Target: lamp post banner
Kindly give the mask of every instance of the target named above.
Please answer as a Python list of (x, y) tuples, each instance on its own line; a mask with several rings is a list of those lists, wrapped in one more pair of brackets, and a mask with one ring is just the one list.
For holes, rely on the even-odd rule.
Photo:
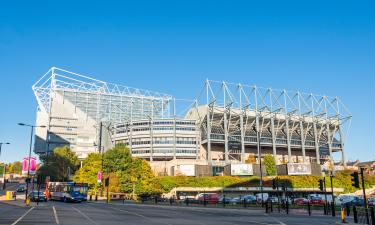
[(36, 157), (31, 157), (30, 160), (30, 170), (29, 167), (29, 157), (25, 157), (23, 158), (22, 167), (22, 173), (23, 175), (27, 175), (28, 174), (28, 170), (29, 170), (29, 174), (31, 175), (35, 175), (37, 166), (37, 161)]
[(97, 174), (97, 182), (100, 183), (102, 182), (102, 177), (103, 175), (101, 171), (100, 170)]

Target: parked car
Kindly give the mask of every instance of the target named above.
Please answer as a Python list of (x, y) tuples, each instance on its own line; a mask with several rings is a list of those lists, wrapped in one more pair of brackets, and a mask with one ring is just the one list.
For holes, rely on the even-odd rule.
[(256, 196), (252, 195), (247, 195), (243, 197), (247, 204), (248, 203), (253, 204), (257, 203), (257, 199)]
[(201, 203), (204, 203), (205, 202), (209, 204), (217, 204), (219, 202), (219, 198), (218, 194), (214, 193), (202, 193), (197, 196), (197, 200)]
[(344, 204), (351, 206), (363, 206), (365, 205), (364, 200), (363, 198), (360, 198), (356, 196), (355, 198), (354, 196), (354, 199)]
[(279, 201), (278, 197), (270, 197), (269, 196), (268, 201), (271, 201), (273, 203), (278, 203)]
[(351, 195), (339, 195), (336, 199), (335, 197), (335, 201), (336, 205), (344, 205), (349, 202), (355, 200), (353, 199), (357, 196)]
[(26, 189), (26, 185), (24, 184), (19, 184), (18, 186), (17, 184), (16, 191), (19, 192), (24, 192)]
[(324, 205), (325, 203), (325, 202), (322, 198), (318, 197), (312, 197), (310, 200), (311, 205)]
[(37, 191), (33, 191), (29, 193), (28, 197), (31, 201), (36, 202), (42, 202), (42, 201), (46, 202), (47, 200), (47, 199), (44, 193), (40, 191), (39, 192)]
[(232, 199), (233, 198), (227, 197), (222, 197), (219, 199), (219, 203), (229, 204)]
[(307, 198), (297, 198), (293, 200), (293, 203), (297, 205), (307, 205), (309, 201)]
[(256, 193), (257, 202), (260, 203), (262, 202), (262, 199), (265, 203), (267, 201), (269, 196), (268, 193), (258, 193), (257, 195)]
[(230, 204), (234, 204), (233, 205), (237, 204), (241, 204), (243, 201), (243, 197), (235, 197), (230, 200)]

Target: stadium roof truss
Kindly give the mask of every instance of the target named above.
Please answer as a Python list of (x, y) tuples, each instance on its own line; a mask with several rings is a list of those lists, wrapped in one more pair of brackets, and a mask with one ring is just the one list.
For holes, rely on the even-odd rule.
[[(331, 154), (336, 146), (342, 152), (344, 139), (347, 137), (352, 116), (350, 112), (338, 97), (331, 97), (323, 95), (310, 94), (297, 91), (292, 91), (273, 89), (247, 85), (216, 81), (206, 80), (205, 85), (201, 92), (196, 99), (196, 106), (207, 105), (208, 112), (197, 110), (199, 123), (203, 124), (202, 129), (206, 132), (202, 136), (215, 133), (225, 137), (226, 147), (226, 161), (229, 160), (228, 155), (230, 151), (227, 146), (228, 141), (233, 141), (240, 140), (242, 135), (242, 143), (244, 141), (243, 136), (256, 137), (255, 130), (259, 130), (261, 140), (269, 139), (269, 143), (275, 146), (277, 141), (285, 141), (288, 147), (289, 157), (291, 157), (291, 147), (295, 142), (302, 146), (303, 154), (305, 146), (308, 146), (310, 140), (313, 141), (318, 156), (321, 147), (325, 148), (329, 148)], [(276, 155), (276, 149), (274, 149), (274, 155)]]
[(150, 117), (161, 118), (168, 116), (170, 112), (169, 105), (172, 97), (166, 94), (119, 85), (98, 80), (62, 69), (52, 67), (49, 71), (40, 78), (32, 87), (40, 109), (48, 113), (50, 112), (51, 104), (51, 100), (54, 92), (59, 92), (66, 98), (96, 120), (102, 120), (104, 119), (115, 122), (119, 122), (128, 121), (134, 119), (142, 119)]

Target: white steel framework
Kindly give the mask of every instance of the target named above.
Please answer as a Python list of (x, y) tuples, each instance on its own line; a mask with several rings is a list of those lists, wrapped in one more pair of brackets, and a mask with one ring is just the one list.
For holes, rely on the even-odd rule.
[(68, 100), (85, 112), (91, 117), (97, 120), (105, 119), (111, 121), (120, 122), (129, 121), (133, 119), (145, 119), (149, 116), (157, 118), (162, 118), (169, 115), (169, 103), (173, 97), (169, 95), (156, 92), (123, 86), (102, 81), (62, 69), (52, 67), (48, 72), (35, 83), (32, 87), (38, 103), (39, 108), (49, 113), (54, 92), (59, 92)]
[(320, 163), (333, 159), (333, 152), (341, 152), (341, 160), (345, 163), (344, 148), (344, 134), (350, 124), (352, 116), (348, 110), (338, 97), (330, 97), (323, 95), (310, 94), (297, 91), (289, 91), (232, 83), (207, 80), (203, 89), (196, 99), (196, 110), (191, 110), (187, 117), (197, 118), (201, 128), (202, 143), (206, 145), (206, 158), (211, 163), (213, 159), (213, 146), (220, 144), (224, 145), (223, 155), (222, 159), (227, 163), (231, 161), (245, 161), (245, 157), (250, 148), (256, 149), (258, 141), (256, 131), (260, 132), (260, 144), (262, 148), (271, 150), (276, 160), (279, 151), (284, 150), (287, 154), (287, 162), (297, 161), (292, 156), (296, 154), (301, 154), (300, 161), (308, 161), (305, 156), (310, 155), (310, 162)]

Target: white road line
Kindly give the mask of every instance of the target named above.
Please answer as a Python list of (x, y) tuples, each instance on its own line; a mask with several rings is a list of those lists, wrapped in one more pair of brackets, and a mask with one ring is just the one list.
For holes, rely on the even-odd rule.
[[(122, 209), (115, 208), (113, 207), (109, 207), (109, 208), (123, 212), (127, 212), (126, 213), (130, 214), (143, 218), (152, 222), (155, 223), (155, 220), (145, 216), (141, 214), (129, 211)], [(172, 225), (170, 224), (166, 223), (168, 224), (164, 224), (167, 225)]]
[(35, 207), (30, 208), (28, 211), (27, 211), (19, 218), (14, 222), (10, 225), (15, 225), (23, 219), (28, 213), (32, 211)]
[(59, 225), (59, 221), (58, 216), (56, 211), (55, 206), (52, 206), (52, 207), (54, 214), (56, 224), (58, 224)]
[(95, 222), (95, 221), (88, 217), (88, 216), (78, 209), (74, 207), (72, 207), (72, 208), (88, 220), (92, 223), (96, 225), (100, 225), (99, 224)]
[(283, 225), (287, 225), (286, 224), (272, 216), (271, 216), (268, 214), (263, 214), (266, 216), (272, 218), (276, 223), (277, 221), (277, 224)]

